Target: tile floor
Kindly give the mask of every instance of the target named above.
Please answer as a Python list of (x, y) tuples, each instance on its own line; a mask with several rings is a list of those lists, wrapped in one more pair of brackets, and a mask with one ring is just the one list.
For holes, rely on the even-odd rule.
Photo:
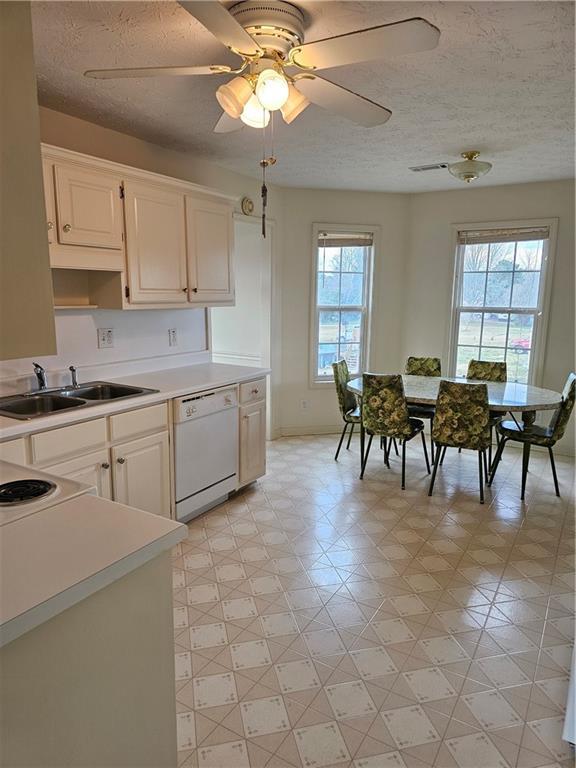
[(420, 448), (409, 446), (406, 491), (400, 490), (398, 458), (387, 471), (373, 450), (364, 481), (359, 480), (358, 444), (334, 463), (336, 436), (282, 439), (269, 444), (268, 475), (257, 484), (189, 524), (189, 538), (174, 551), (175, 645), (179, 764), (183, 768), (502, 768), (563, 768), (574, 765), (574, 752), (561, 738), (574, 633), (574, 563), (573, 464), (557, 457), (563, 499), (555, 498), (546, 455), (533, 454), (525, 505), (519, 501), (520, 453), (509, 449), (484, 506), (478, 504), (476, 455), (449, 451), (430, 500)]

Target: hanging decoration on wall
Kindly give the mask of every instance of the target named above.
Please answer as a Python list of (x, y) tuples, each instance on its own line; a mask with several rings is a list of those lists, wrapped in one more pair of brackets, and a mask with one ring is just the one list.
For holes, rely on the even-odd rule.
[(251, 216), (254, 211), (254, 202), (250, 197), (246, 196), (241, 199), (241, 209), (243, 214), (247, 216)]

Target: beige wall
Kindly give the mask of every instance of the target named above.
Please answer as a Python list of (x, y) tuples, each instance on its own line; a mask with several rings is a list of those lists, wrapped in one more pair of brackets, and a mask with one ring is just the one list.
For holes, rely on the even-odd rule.
[[(405, 275), (406, 232), (409, 198), (405, 195), (377, 193), (284, 189), (284, 247), (281, 277), (283, 302), (282, 323), (282, 371), (280, 413), (280, 424), (283, 435), (328, 430), (338, 424), (339, 418), (333, 386), (324, 384), (311, 387), (309, 383), (310, 317), (313, 252), (313, 223), (377, 225), (380, 229), (380, 247), (374, 262), (372, 329), (368, 365), (373, 369), (396, 369), (400, 363), (402, 297)], [(307, 401), (307, 409), (302, 408), (302, 400)]]
[[(24, 356), (54, 354), (56, 347), (52, 291), (43, 197), (42, 174), (39, 140), (39, 128), (30, 8), (27, 2), (2, 2), (0, 8), (0, 234), (0, 359), (6, 360)], [(26, 306), (26, 315), (22, 313), (22, 306)]]
[[(465, 188), (451, 192), (428, 193), (411, 196), (408, 247), (408, 261), (402, 343), (403, 357), (412, 354), (436, 354), (442, 356), (444, 367), (448, 365), (449, 327), (454, 260), (451, 225), (457, 223), (557, 217), (559, 221), (557, 243), (553, 269), (551, 295), (542, 381), (537, 384), (550, 389), (561, 390), (567, 375), (575, 367), (574, 266), (574, 184), (570, 180), (474, 189)], [(574, 432), (571, 428), (571, 434), (562, 441), (561, 450), (574, 452)], [(547, 422), (547, 415), (543, 413), (541, 421)]]

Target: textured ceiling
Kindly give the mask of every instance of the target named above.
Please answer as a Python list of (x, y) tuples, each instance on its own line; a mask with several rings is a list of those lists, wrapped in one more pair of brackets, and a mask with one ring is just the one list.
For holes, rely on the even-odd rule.
[[(456, 160), (461, 150), (476, 149), (495, 166), (490, 174), (475, 185), (484, 186), (573, 177), (574, 53), (574, 4), (570, 2), (355, 2), (301, 2), (307, 18), (307, 41), (416, 16), (425, 17), (442, 31), (437, 50), (324, 71), (329, 78), (388, 107), (394, 113), (387, 124), (369, 129), (356, 126), (311, 105), (290, 127), (276, 120), (275, 149), (280, 161), (270, 172), (270, 182), (290, 186), (411, 192), (462, 187), (445, 169), (416, 175), (408, 166)], [(217, 63), (232, 64), (238, 60), (175, 2), (33, 2), (35, 48), (41, 104), (165, 146), (210, 159), (222, 166), (255, 177), (261, 152), (261, 132), (247, 128), (233, 135), (211, 133), (221, 111), (213, 95), (221, 77), (193, 77), (98, 81), (82, 77), (84, 69), (99, 68)]]

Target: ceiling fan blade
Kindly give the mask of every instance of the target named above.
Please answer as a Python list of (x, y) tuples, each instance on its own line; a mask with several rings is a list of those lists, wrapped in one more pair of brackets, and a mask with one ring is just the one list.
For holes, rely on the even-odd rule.
[(227, 74), (233, 71), (232, 68), (226, 65), (208, 65), (204, 66), (156, 67), (134, 68), (104, 69), (102, 70), (89, 70), (84, 73), (87, 77), (98, 79), (127, 78), (135, 78), (165, 76), (179, 76), (202, 75)]
[(220, 118), (214, 127), (213, 132), (218, 133), (227, 133), (240, 130), (245, 124), (239, 119), (232, 118), (225, 112), (223, 112)]
[(391, 111), (380, 105), (360, 95), (316, 75), (307, 74), (297, 78), (295, 86), (309, 101), (329, 111), (365, 127), (372, 127), (385, 123), (391, 116)]
[(179, 0), (179, 4), (205, 27), (221, 42), (235, 53), (248, 56), (260, 56), (263, 52), (260, 47), (218, 0)]
[(290, 52), (290, 61), (303, 68), (322, 69), (347, 65), (384, 58), (391, 56), (434, 49), (438, 45), (440, 31), (423, 18), (413, 18), (407, 20), (379, 26), (313, 42), (293, 48)]

